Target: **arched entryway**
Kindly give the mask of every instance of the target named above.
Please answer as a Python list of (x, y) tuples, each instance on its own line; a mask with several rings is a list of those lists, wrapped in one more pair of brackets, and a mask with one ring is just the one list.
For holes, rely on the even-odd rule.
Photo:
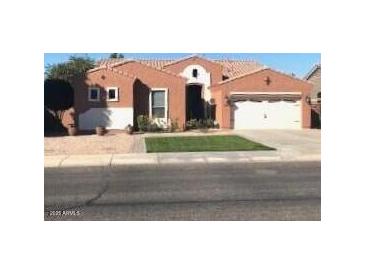
[(186, 86), (186, 120), (188, 121), (194, 119), (204, 119), (204, 100), (202, 96), (202, 91), (203, 89), (201, 84), (190, 84)]

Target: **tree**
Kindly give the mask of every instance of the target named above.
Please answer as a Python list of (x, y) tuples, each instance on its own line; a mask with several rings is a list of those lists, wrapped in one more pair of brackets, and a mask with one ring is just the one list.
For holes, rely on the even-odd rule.
[(67, 81), (60, 79), (46, 79), (44, 83), (44, 102), (45, 110), (49, 111), (55, 118), (57, 123), (60, 125), (62, 124), (62, 119), (65, 111), (72, 107), (74, 102), (74, 92), (71, 84)]
[(124, 55), (121, 53), (111, 53), (109, 57), (109, 58), (113, 59), (118, 58), (122, 58), (120, 59), (124, 58)]
[(83, 57), (71, 56), (67, 62), (57, 64), (48, 66), (46, 68), (46, 78), (49, 79), (61, 79), (66, 81), (70, 81), (74, 76), (78, 76), (83, 75), (86, 71), (95, 67), (94, 61), (91, 58), (87, 57)]

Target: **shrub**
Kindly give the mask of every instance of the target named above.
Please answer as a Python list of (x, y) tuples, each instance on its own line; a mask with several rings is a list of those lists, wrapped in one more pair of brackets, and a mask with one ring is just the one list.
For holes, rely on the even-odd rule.
[(192, 129), (204, 129), (215, 128), (219, 128), (219, 124), (216, 121), (212, 119), (204, 119), (196, 120), (198, 119), (194, 119), (187, 121), (186, 126), (186, 128), (187, 130)]
[(163, 130), (163, 128), (148, 117), (149, 116), (143, 115), (139, 115), (137, 118), (137, 123), (138, 129), (139, 131), (148, 132), (158, 132)]
[(179, 129), (178, 120), (177, 118), (171, 121), (170, 131), (173, 132), (174, 132)]
[(214, 128), (214, 120), (212, 119), (207, 119), (206, 122), (206, 127), (209, 128)]
[(157, 132), (162, 131), (162, 129), (158, 124), (149, 122), (147, 126), (147, 131), (150, 132)]
[(186, 129), (197, 129), (198, 127), (198, 120), (194, 119), (192, 119), (186, 122)]
[(220, 126), (218, 122), (216, 121), (214, 121), (214, 128), (219, 129)]
[(148, 116), (144, 115), (139, 115), (138, 117), (137, 115), (137, 120), (138, 130), (141, 131), (147, 131), (148, 127), (149, 123), (150, 124)]

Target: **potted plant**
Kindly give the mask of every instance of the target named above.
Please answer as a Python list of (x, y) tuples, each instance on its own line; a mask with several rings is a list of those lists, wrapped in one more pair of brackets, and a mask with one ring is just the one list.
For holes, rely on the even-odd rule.
[(129, 135), (133, 134), (134, 129), (132, 125), (128, 124), (126, 128), (128, 134), (131, 134)]
[(100, 136), (104, 135), (105, 133), (105, 127), (101, 126), (97, 126), (96, 129), (96, 134)]
[(68, 131), (69, 136), (75, 136), (77, 133), (77, 129), (75, 125), (76, 124), (69, 124)]

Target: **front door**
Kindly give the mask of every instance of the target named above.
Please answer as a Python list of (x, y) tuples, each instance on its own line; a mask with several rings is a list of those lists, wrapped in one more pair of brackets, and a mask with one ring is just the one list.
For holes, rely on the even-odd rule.
[(202, 97), (202, 86), (200, 85), (188, 85), (186, 91), (186, 117), (187, 121), (194, 119), (203, 119), (204, 117), (204, 101)]

